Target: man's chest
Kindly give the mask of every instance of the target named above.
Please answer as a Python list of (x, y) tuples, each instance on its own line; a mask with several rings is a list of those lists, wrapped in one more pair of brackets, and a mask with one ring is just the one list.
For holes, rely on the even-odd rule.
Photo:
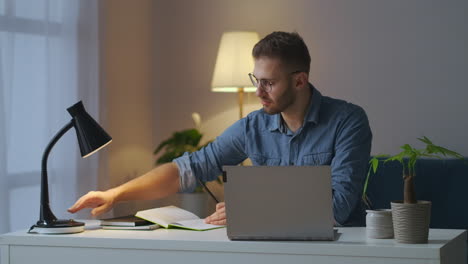
[(330, 165), (332, 159), (334, 155), (335, 134), (332, 129), (325, 130), (318, 127), (307, 127), (295, 134), (289, 133), (282, 133), (279, 131), (270, 131), (266, 130), (257, 132), (247, 137), (246, 151), (248, 156), (252, 161), (253, 165), (262, 166), (260, 165), (277, 166), (291, 166), (295, 165), (299, 166), (312, 165)]

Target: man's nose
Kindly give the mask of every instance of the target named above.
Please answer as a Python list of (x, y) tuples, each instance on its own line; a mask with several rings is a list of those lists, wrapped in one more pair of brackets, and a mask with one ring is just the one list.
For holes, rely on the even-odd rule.
[(255, 91), (257, 97), (262, 97), (260, 96), (264, 95), (265, 91), (261, 85), (258, 85), (256, 89), (256, 93)]

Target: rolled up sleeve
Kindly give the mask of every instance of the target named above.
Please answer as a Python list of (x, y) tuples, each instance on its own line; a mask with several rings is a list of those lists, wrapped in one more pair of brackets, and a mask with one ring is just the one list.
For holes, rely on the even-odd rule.
[(197, 187), (197, 178), (204, 182), (215, 180), (221, 174), (223, 165), (236, 165), (243, 161), (247, 157), (245, 153), (245, 132), (245, 119), (241, 119), (231, 126), (212, 142), (203, 148), (195, 152), (191, 153), (186, 152), (180, 157), (173, 160), (178, 167), (180, 179), (180, 192), (191, 192)]

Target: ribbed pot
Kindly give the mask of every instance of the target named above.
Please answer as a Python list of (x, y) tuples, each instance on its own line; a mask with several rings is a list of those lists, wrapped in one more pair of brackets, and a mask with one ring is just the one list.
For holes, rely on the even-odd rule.
[(391, 202), (392, 216), (394, 230), (395, 240), (400, 243), (414, 244), (428, 243), (428, 238), (431, 208), (431, 201), (419, 201), (415, 204), (406, 204), (401, 201), (395, 201)]

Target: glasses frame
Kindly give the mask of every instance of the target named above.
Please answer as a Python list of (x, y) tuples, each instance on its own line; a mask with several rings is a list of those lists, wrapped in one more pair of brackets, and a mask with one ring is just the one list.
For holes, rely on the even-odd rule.
[[(274, 85), (273, 81), (276, 79), (260, 79), (260, 80), (252, 73), (248, 73), (248, 75), (253, 85), (258, 89), (260, 89), (267, 93), (270, 93), (273, 89), (273, 85)], [(304, 72), (301, 70), (295, 70), (297, 71), (290, 72), (289, 75), (295, 74), (297, 73)]]

